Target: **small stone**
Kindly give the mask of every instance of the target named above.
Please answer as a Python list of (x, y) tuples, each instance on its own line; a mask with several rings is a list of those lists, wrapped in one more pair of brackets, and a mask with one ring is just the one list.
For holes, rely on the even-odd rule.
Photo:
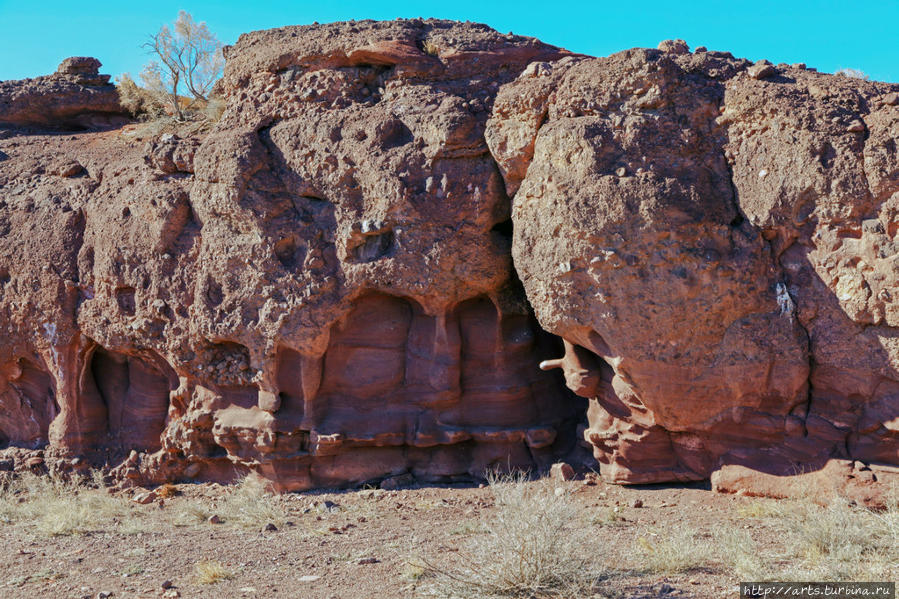
[(372, 557), (367, 557), (369, 558), (364, 558), (359, 560), (358, 564), (361, 565), (373, 564), (378, 563), (381, 561), (376, 558)]
[(25, 460), (24, 464), (26, 468), (33, 469), (38, 468), (44, 465), (44, 459), (39, 456), (33, 456)]
[(321, 578), (319, 575), (305, 575), (298, 578), (299, 582), (312, 582), (317, 580)]
[(664, 40), (658, 44), (658, 49), (671, 54), (685, 54), (689, 53), (689, 46), (683, 39), (672, 39), (670, 40)]
[(618, 177), (623, 177), (625, 176), (627, 171), (625, 167), (618, 167), (615, 172)]
[(553, 480), (560, 481), (569, 481), (575, 479), (575, 472), (571, 465), (564, 462), (559, 462), (552, 465), (550, 469), (550, 475)]
[(565, 489), (561, 487), (556, 487), (554, 491), (554, 493), (556, 497), (560, 497), (564, 495), (565, 493)]
[(15, 464), (13, 459), (9, 458), (0, 459), (0, 472), (10, 472), (14, 470), (14, 466)]
[(207, 522), (211, 524), (220, 524), (223, 522), (222, 520), (218, 515), (214, 514), (207, 519)]
[(672, 593), (675, 589), (673, 586), (667, 583), (663, 583), (660, 587), (659, 589), (659, 593), (662, 594), (668, 594)]
[(179, 591), (175, 589), (167, 589), (163, 594), (163, 599), (177, 599), (181, 597), (181, 595)]
[(632, 507), (635, 508), (642, 508), (644, 504), (642, 500), (640, 499), (635, 499), (632, 503)]
[(747, 72), (751, 78), (759, 80), (770, 77), (776, 74), (776, 69), (773, 65), (766, 61), (759, 61), (749, 68)]
[(161, 588), (164, 590), (168, 589), (173, 588), (174, 584), (171, 580), (167, 580), (162, 583)]
[(97, 593), (97, 599), (108, 599), (113, 596), (113, 592), (109, 591), (110, 592), (102, 591)]
[(143, 490), (139, 490), (132, 498), (132, 501), (139, 504), (144, 505), (154, 502), (157, 498), (156, 492)]
[(853, 120), (847, 128), (848, 132), (856, 133), (865, 131), (865, 126), (862, 120)]
[(884, 95), (882, 102), (886, 105), (891, 106), (895, 106), (899, 105), (899, 93), (894, 92)]
[(278, 528), (273, 523), (269, 523), (265, 525), (264, 530), (264, 531), (269, 532), (274, 532), (278, 530)]

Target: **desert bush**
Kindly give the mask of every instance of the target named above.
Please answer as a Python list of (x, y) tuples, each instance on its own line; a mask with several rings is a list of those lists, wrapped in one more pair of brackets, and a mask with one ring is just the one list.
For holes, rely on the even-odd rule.
[(484, 533), (471, 536), (459, 554), (462, 563), (455, 568), (425, 563), (426, 573), (433, 578), (436, 591), (444, 596), (457, 597), (547, 597), (580, 596), (592, 587), (599, 574), (599, 569), (592, 559), (584, 556), (583, 546), (588, 542), (587, 531), (580, 521), (578, 508), (567, 493), (557, 494), (550, 480), (528, 482), (525, 474), (490, 475), (488, 481), (496, 501), (496, 512), (483, 522)]
[(839, 75), (855, 79), (865, 80), (869, 80), (871, 78), (861, 70), (850, 68), (842, 68), (835, 71), (835, 75)]
[(222, 50), (223, 45), (209, 29), (205, 22), (196, 22), (188, 12), (182, 10), (171, 27), (164, 25), (143, 46), (158, 59), (147, 64), (140, 77), (144, 86), (153, 93), (166, 98), (173, 113), (179, 120), (183, 119), (182, 98), (179, 91), (182, 84), (195, 100), (205, 103), (222, 72), (224, 61)]
[(134, 117), (141, 118), (157, 118), (164, 117), (166, 113), (164, 103), (157, 95), (146, 89), (139, 86), (127, 72), (116, 78), (116, 85), (121, 105)]

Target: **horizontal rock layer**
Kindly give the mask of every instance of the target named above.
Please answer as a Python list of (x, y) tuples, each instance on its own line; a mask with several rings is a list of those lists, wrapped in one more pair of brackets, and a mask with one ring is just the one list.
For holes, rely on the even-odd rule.
[[(592, 446), (604, 479), (624, 483), (705, 479), (724, 466), (775, 475), (836, 460), (899, 464), (899, 391), (894, 268), (899, 179), (897, 86), (819, 74), (798, 66), (753, 64), (719, 52), (691, 52), (680, 42), (593, 59), (475, 24), (414, 20), (291, 27), (243, 35), (226, 53), (225, 113), (206, 135), (160, 135), (144, 124), (65, 135), (8, 129), (0, 138), (0, 318), (0, 436), (5, 444), (119, 461), (115, 472), (123, 481), (225, 480), (254, 469), (285, 490), (357, 483), (410, 472), (423, 481), (482, 476), (486, 468), (542, 468), (576, 447), (576, 430)], [(73, 113), (118, 113), (117, 102), (76, 109), (48, 94), (45, 121), (7, 107), (0, 120), (15, 126), (71, 127)], [(98, 64), (69, 58), (51, 78), (91, 89)], [(43, 93), (28, 81), (0, 83), (0, 98)]]

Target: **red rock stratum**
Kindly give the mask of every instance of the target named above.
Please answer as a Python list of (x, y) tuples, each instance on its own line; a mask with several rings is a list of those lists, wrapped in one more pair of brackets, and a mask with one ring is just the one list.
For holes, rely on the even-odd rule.
[(767, 494), (778, 476), (807, 470), (836, 473), (863, 486), (889, 478), (899, 463), (899, 86), (817, 73), (802, 66), (758, 64), (672, 42), (595, 59), (475, 24), (414, 20), (289, 27), (243, 35), (227, 52), (224, 115), (209, 133), (187, 137), (141, 134), (149, 128), (115, 126), (122, 112), (89, 59), (72, 59), (51, 77), (0, 84), (0, 245), (0, 406), (0, 432), (7, 445), (48, 449), (61, 469), (106, 456), (124, 481), (225, 480), (255, 469), (285, 490), (360, 483), (409, 472), (422, 482), (478, 477), (489, 467), (544, 468), (586, 439), (609, 482), (636, 483), (708, 479), (722, 490), (747, 489), (757, 473)]

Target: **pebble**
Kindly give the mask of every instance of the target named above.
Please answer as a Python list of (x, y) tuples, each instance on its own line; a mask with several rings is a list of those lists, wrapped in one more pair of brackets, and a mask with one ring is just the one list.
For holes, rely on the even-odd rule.
[(174, 586), (172, 581), (171, 580), (167, 580), (162, 583), (161, 588), (164, 590), (172, 588)]
[(298, 578), (299, 582), (312, 582), (317, 580), (322, 577), (318, 575), (305, 575)]
[(223, 522), (222, 520), (218, 515), (214, 514), (207, 519), (207, 522), (211, 524), (220, 524)]
[(569, 481), (575, 479), (575, 472), (572, 466), (564, 462), (559, 462), (552, 465), (550, 469), (550, 474), (551, 478), (557, 481)]
[(264, 530), (265, 531), (270, 532), (274, 532), (278, 530), (278, 528), (273, 523), (269, 523), (265, 525)]
[(847, 127), (847, 131), (855, 133), (860, 132), (865, 132), (865, 127), (864, 123), (860, 120), (855, 120)]
[(642, 499), (635, 499), (632, 503), (632, 507), (635, 508), (642, 508), (644, 505)]
[(381, 561), (376, 558), (372, 557), (367, 557), (369, 558), (364, 558), (359, 560), (358, 564), (360, 565), (373, 564), (378, 563)]
[(899, 105), (899, 93), (894, 92), (887, 94), (883, 97), (883, 104), (890, 106), (895, 106)]
[(556, 497), (560, 497), (564, 495), (565, 493), (565, 489), (561, 487), (556, 487), (554, 493)]

